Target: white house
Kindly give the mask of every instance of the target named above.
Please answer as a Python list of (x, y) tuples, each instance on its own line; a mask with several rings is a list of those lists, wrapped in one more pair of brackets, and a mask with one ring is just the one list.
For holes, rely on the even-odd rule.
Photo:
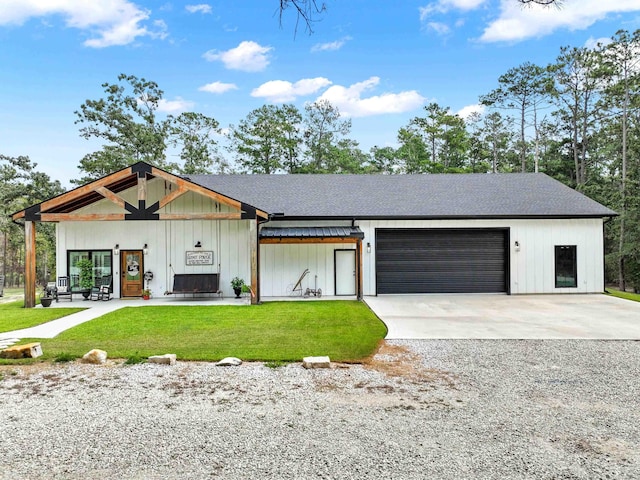
[(57, 274), (76, 278), (78, 259), (91, 258), (96, 279), (110, 276), (115, 297), (141, 296), (144, 271), (154, 273), (149, 285), (155, 296), (174, 291), (175, 274), (217, 274), (223, 295), (232, 295), (230, 280), (238, 275), (252, 286), (254, 303), (265, 297), (287, 295), (306, 269), (301, 289), (321, 289), (324, 295), (366, 295), (416, 293), (590, 293), (604, 290), (603, 222), (617, 213), (543, 174), (347, 175), (196, 175), (181, 178), (142, 162), (14, 214), (14, 220), (25, 222), (28, 268), (35, 279), (35, 249), (30, 246), (37, 222), (57, 222)]

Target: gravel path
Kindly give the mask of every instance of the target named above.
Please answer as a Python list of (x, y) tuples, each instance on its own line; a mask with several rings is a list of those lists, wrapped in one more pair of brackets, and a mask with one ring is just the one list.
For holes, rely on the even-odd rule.
[(0, 478), (77, 479), (95, 477), (133, 479), (356, 479), (365, 478), (380, 479), (559, 479), (640, 478), (640, 342), (592, 341), (435, 341), (389, 341), (369, 365), (337, 365), (330, 370), (304, 370), (299, 363), (273, 369), (257, 363), (225, 368), (203, 363), (179, 363), (173, 367), (146, 364), (126, 366), (114, 361), (104, 366), (69, 364), (0, 367)]

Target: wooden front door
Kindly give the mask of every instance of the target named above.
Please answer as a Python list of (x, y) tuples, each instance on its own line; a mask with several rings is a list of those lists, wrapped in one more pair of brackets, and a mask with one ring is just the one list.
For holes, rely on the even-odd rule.
[(124, 249), (121, 253), (121, 263), (120, 267), (121, 275), (121, 297), (138, 297), (142, 296), (143, 284), (143, 252), (139, 250), (126, 251)]

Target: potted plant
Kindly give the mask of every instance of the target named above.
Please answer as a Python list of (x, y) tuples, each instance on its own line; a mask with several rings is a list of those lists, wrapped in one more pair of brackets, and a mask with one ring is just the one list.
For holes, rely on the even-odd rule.
[(142, 298), (145, 300), (149, 300), (151, 295), (151, 290), (147, 288), (144, 288), (142, 292)]
[(79, 285), (81, 289), (83, 297), (86, 299), (89, 297), (91, 289), (94, 285), (93, 270), (93, 262), (88, 259), (82, 259), (75, 263), (80, 272), (79, 275)]
[(45, 285), (40, 297), (40, 302), (43, 307), (50, 307), (51, 304), (53, 300), (53, 296), (51, 290)]
[(231, 285), (236, 295), (236, 298), (240, 298), (240, 296), (242, 292), (242, 288), (245, 284), (244, 280), (236, 276), (231, 281)]

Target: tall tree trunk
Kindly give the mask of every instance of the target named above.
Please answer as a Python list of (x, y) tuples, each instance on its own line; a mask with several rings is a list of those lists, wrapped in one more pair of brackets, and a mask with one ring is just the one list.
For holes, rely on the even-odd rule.
[(497, 173), (498, 155), (497, 140), (494, 136), (493, 142), (493, 146), (492, 151), (493, 149), (492, 167), (492, 171), (493, 173)]
[(526, 173), (526, 155), (525, 132), (525, 105), (523, 102), (521, 110), (521, 122), (520, 137), (521, 147), (520, 151), (521, 169), (522, 173)]
[(621, 187), (622, 213), (620, 221), (618, 261), (619, 273), (619, 288), (624, 291), (626, 287), (625, 276), (625, 256), (624, 252), (625, 242), (625, 218), (627, 211), (627, 128), (629, 99), (629, 89), (626, 87), (623, 105), (622, 120), (622, 144)]
[(539, 172), (539, 149), (540, 151), (539, 143), (540, 145), (539, 136), (539, 129), (537, 121), (537, 109), (534, 104), (534, 126), (535, 138), (534, 161), (534, 172), (537, 173)]
[(576, 104), (575, 106), (576, 117), (573, 123), (573, 129), (572, 148), (574, 160), (575, 171), (576, 181), (576, 185), (579, 191), (581, 186), (581, 182), (580, 163), (578, 151), (578, 122), (577, 115), (578, 109)]

